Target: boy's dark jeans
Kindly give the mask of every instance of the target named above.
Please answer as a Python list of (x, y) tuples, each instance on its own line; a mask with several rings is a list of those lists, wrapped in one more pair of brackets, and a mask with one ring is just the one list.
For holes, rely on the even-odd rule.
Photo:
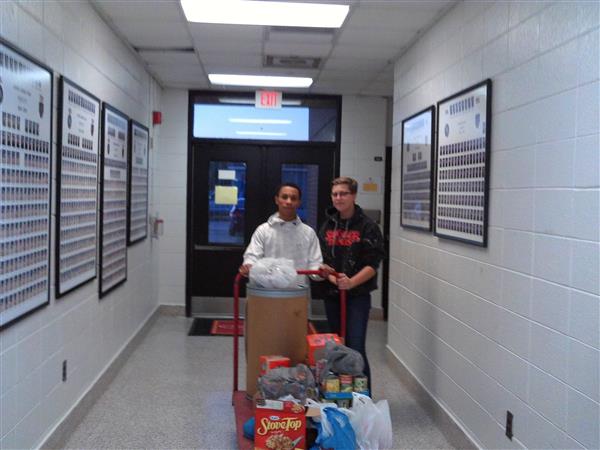
[[(371, 297), (369, 293), (354, 297), (347, 297), (346, 320), (346, 334), (345, 345), (359, 352), (363, 357), (365, 364), (364, 374), (368, 377), (369, 390), (371, 391), (371, 376), (369, 363), (366, 354), (366, 338), (370, 307), (371, 307)], [(328, 297), (325, 301), (325, 308), (328, 321), (333, 333), (340, 333), (340, 324), (341, 320), (340, 313), (340, 302), (339, 297)]]

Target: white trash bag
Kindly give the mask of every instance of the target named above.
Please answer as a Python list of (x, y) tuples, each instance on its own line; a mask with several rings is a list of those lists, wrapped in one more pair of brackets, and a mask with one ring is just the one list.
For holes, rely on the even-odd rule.
[(393, 444), (393, 434), (389, 406), (387, 400), (381, 400), (376, 403), (369, 397), (358, 393), (353, 393), (353, 401), (349, 416), (351, 425), (354, 429), (358, 446), (362, 450), (374, 450), (391, 449)]
[(259, 287), (275, 289), (283, 289), (296, 287), (297, 273), (292, 260), (283, 258), (262, 258), (252, 265), (250, 269), (249, 276), (251, 283)]

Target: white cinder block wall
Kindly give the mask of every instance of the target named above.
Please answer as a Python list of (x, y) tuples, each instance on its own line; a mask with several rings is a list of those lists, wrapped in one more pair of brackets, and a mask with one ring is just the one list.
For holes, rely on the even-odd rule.
[[(388, 100), (382, 97), (348, 96), (342, 97), (342, 127), (340, 165), (340, 175), (355, 178), (359, 183), (359, 193), (356, 201), (362, 208), (371, 209), (377, 209), (381, 211), (381, 224), (383, 224), (384, 200), (385, 150), (386, 142), (387, 108)], [(378, 193), (366, 192), (361, 192), (360, 185), (370, 177), (380, 185)], [(372, 307), (381, 309), (381, 268), (380, 266), (378, 282), (379, 289), (372, 293)], [(375, 161), (375, 157), (381, 157), (381, 161)]]
[[(159, 141), (155, 174), (156, 208), (165, 220), (165, 234), (159, 241), (160, 260), (159, 265), (159, 301), (164, 304), (185, 305), (185, 260), (186, 214), (188, 106), (188, 90), (164, 89), (162, 97), (163, 123)], [(341, 174), (358, 178), (365, 177), (378, 177), (383, 181), (384, 173), (384, 162), (374, 162), (374, 156), (385, 157), (386, 127), (386, 111), (387, 99), (377, 97), (343, 96), (342, 103)], [(383, 209), (383, 189), (380, 194), (360, 194), (357, 201), (365, 208)], [(381, 307), (379, 290), (373, 294), (373, 306)]]
[[(513, 2), (460, 2), (398, 61), (395, 68), (394, 120), (394, 179), (392, 200), (391, 297), (388, 347), (482, 448), (599, 448), (599, 174), (599, 6), (598, 2)], [(399, 228), (401, 120), (455, 92), (489, 77), (493, 80), (489, 246), (483, 249)], [(514, 414), (514, 437), (511, 443), (503, 434), (507, 409)]]
[(163, 118), (158, 146), (154, 176), (155, 203), (157, 212), (164, 221), (164, 234), (158, 241), (159, 262), (158, 283), (158, 293), (161, 304), (185, 306), (186, 252), (186, 232), (188, 135), (188, 107), (189, 95), (187, 90), (177, 89), (164, 89), (161, 106)]
[[(150, 238), (128, 249), (128, 281), (100, 301), (97, 294), (97, 279), (58, 300), (54, 299), (54, 233), (52, 233), (51, 304), (0, 332), (0, 448), (6, 449), (38, 447), (74, 406), (158, 306), (153, 243)], [(53, 110), (55, 124), (57, 115), (58, 75), (62, 74), (143, 124), (149, 124), (152, 110), (157, 109), (160, 102), (160, 88), (131, 53), (100, 19), (87, 2), (23, 2), (1, 1), (0, 6), (0, 36), (45, 63), (55, 71)], [(68, 379), (62, 383), (62, 360), (67, 360)], [(150, 151), (150, 167), (154, 165), (155, 148)], [(150, 127), (151, 135), (156, 143), (157, 132)], [(56, 131), (52, 155), (56, 158)], [(56, 171), (53, 171), (53, 185), (56, 186)], [(150, 212), (154, 208), (150, 196)], [(55, 201), (54, 195), (52, 209), (54, 215)]]

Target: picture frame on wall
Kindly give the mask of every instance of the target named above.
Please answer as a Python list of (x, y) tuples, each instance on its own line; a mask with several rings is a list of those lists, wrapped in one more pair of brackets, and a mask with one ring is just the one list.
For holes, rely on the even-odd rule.
[(100, 299), (127, 280), (127, 220), (128, 156), (128, 150), (129, 118), (117, 109), (104, 102), (102, 112), (102, 133), (100, 183), (100, 234), (99, 293)]
[(0, 37), (0, 108), (2, 115), (0, 126), (1, 141), (0, 184), (0, 331), (49, 304), (51, 208), (52, 153), (53, 71)]
[(149, 128), (134, 120), (130, 120), (129, 139), (129, 173), (128, 204), (127, 237), (128, 245), (143, 241), (148, 236), (149, 162)]
[(401, 223), (403, 227), (426, 231), (432, 231), (432, 194), (434, 178), (434, 170), (435, 110), (433, 105), (407, 118), (402, 121), (401, 162), (401, 205), (400, 212)]
[(98, 170), (99, 166), (101, 101), (92, 94), (63, 76), (59, 85), (58, 148), (57, 164), (55, 266), (56, 297), (60, 298), (97, 277), (97, 249), (98, 237), (97, 228), (98, 206)]
[(484, 247), (487, 246), (489, 172), (491, 124), (491, 105), (492, 85), (491, 80), (487, 79), (438, 102), (437, 107), (438, 118), (436, 156), (435, 222), (434, 235)]

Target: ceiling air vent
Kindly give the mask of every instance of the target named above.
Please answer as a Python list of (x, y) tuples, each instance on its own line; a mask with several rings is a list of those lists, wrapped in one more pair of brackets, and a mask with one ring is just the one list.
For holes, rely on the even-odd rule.
[(263, 67), (270, 67), (292, 69), (318, 69), (322, 61), (320, 57), (285, 56), (277, 55), (265, 55), (263, 62)]

